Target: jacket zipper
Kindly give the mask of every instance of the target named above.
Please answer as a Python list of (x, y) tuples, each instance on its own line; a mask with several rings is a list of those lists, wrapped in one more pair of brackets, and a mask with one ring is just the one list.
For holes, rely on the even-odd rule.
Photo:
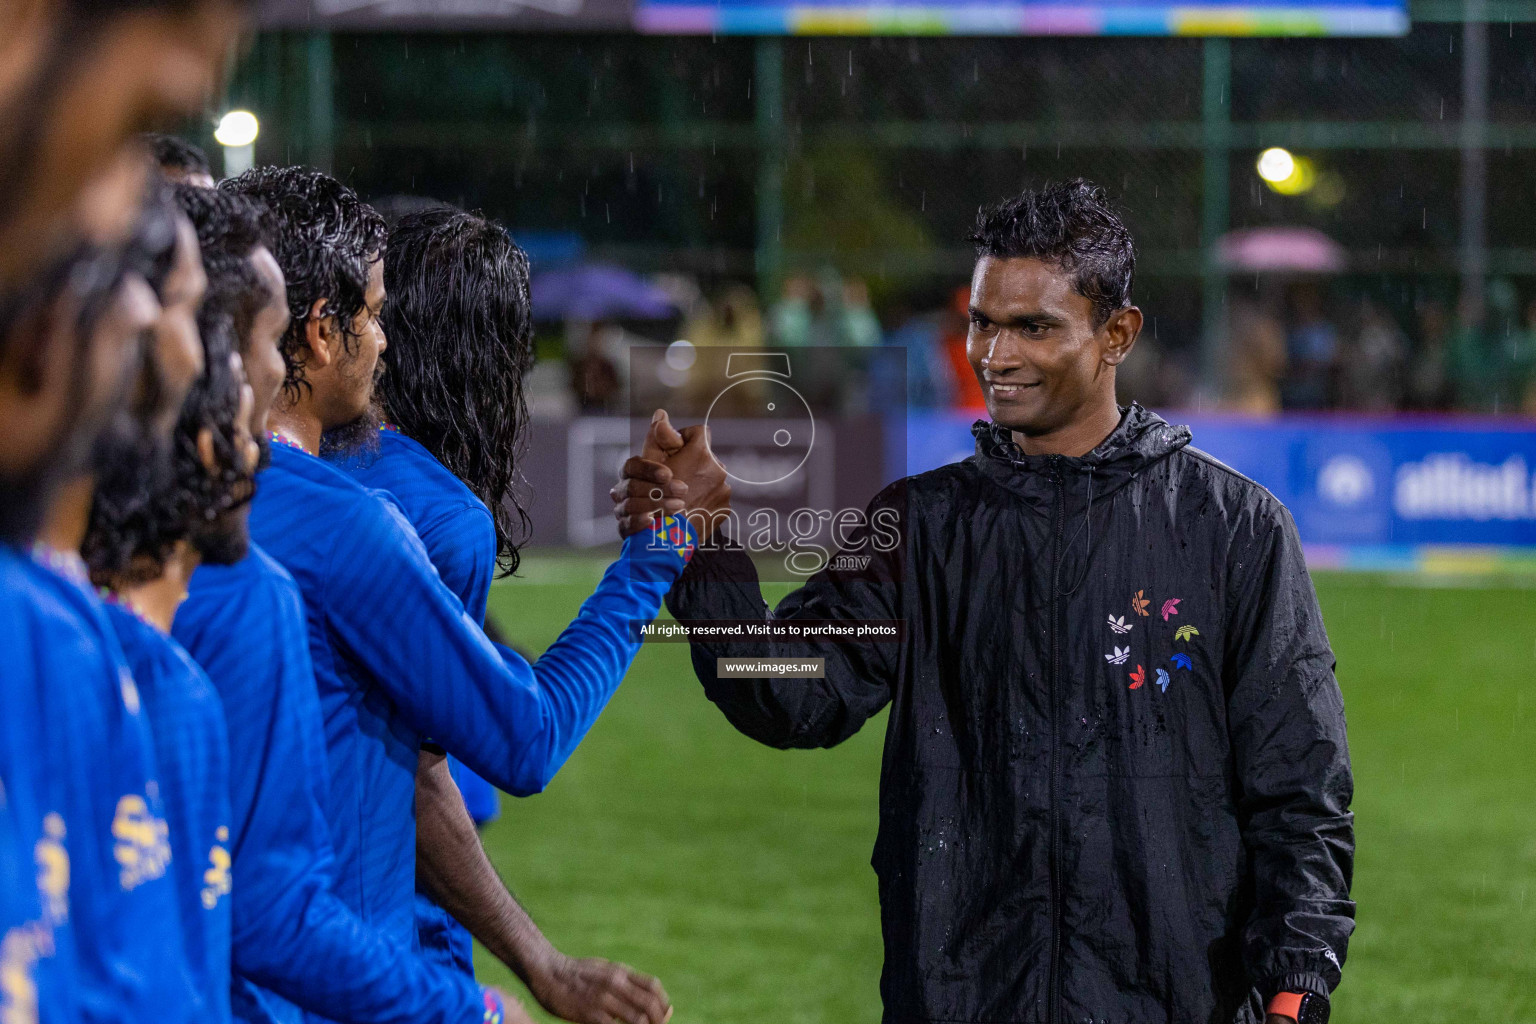
[(1063, 553), (1061, 549), (1065, 526), (1065, 482), (1059, 456), (1051, 456), (1052, 475), (1057, 487), (1057, 514), (1053, 545), (1052, 587), (1050, 596), (1051, 662), (1049, 693), (1051, 745), (1050, 800), (1050, 844), (1049, 857), (1052, 891), (1051, 951), (1048, 979), (1048, 1020), (1053, 1024), (1060, 1022), (1060, 976), (1062, 913), (1059, 788), (1060, 769), (1059, 744), (1059, 579)]

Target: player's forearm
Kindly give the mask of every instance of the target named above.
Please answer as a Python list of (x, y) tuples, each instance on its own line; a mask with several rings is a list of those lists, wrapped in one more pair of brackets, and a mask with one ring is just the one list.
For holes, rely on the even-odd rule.
[(417, 866), (419, 886), (527, 984), (558, 955), (491, 866), (443, 755), (423, 753), (419, 759), (417, 779)]
[(303, 861), (303, 852), (293, 846), (259, 862), (246, 862), (248, 880), (254, 870), (260, 877), (248, 885), (237, 885), (233, 905), (232, 953), (234, 974), (268, 989), (318, 1017), (361, 1024), (479, 1024), (484, 1009), (479, 987), (462, 972), (426, 962), (409, 948), (386, 940), (352, 913), (329, 889), (322, 873), (282, 873)]
[[(690, 643), (692, 663), (706, 694), (739, 732), (763, 744), (779, 748), (827, 747), (844, 741), (886, 702), (888, 669), (881, 651), (848, 644), (754, 640)], [(772, 616), (763, 598), (754, 565), (743, 552), (726, 550), (699, 553), (667, 597), (668, 607), (680, 622), (703, 620), (756, 621), (798, 618), (803, 591), (786, 599)], [(720, 678), (719, 660), (723, 658), (821, 660), (823, 678)], [(831, 606), (824, 602), (809, 617), (856, 620), (891, 617), (883, 610), (846, 601)]]

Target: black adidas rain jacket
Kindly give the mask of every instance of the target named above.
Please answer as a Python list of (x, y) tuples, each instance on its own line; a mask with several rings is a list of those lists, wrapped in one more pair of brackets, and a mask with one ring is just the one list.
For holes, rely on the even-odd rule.
[[(1083, 458), (1024, 456), (1006, 431), (979, 421), (975, 456), (888, 487), (870, 507), (900, 512), (906, 543), (857, 572), (820, 572), (770, 612), (744, 553), (699, 552), (667, 599), (677, 619), (904, 620), (901, 643), (693, 642), (692, 661), (709, 697), (740, 732), (776, 748), (837, 745), (889, 704), (873, 865), (878, 877), (886, 955), (880, 987), (889, 1024), (1183, 1024), (1263, 1021), (1263, 1004), (1277, 990), (1329, 992), (1337, 985), (1353, 925), (1351, 774), (1335, 665), (1291, 515), (1268, 491), (1190, 446), (1190, 433), (1133, 404), (1107, 441)], [(716, 657), (824, 656), (826, 679), (718, 680)]]

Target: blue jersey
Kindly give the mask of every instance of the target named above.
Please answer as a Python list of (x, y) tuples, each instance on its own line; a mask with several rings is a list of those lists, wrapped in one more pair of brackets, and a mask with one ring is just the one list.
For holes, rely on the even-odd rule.
[(222, 704), (202, 668), (174, 641), (126, 607), (109, 601), (106, 609), (133, 674), (154, 740), (161, 796), (171, 834), (171, 875), (177, 892), (186, 953), (196, 992), (204, 1001), (199, 1020), (229, 1021), (231, 861), (229, 851), (229, 752)]
[(29, 642), (42, 667), (41, 722), (33, 747), (43, 773), (57, 789), (53, 800), (64, 821), (70, 873), (69, 900), (76, 961), (76, 994), (83, 1022), (165, 1024), (196, 1019), (201, 1010), (184, 947), (174, 884), (169, 874), (172, 852), (155, 767), (151, 735), (138, 690), (101, 601), (90, 587), (78, 557), (49, 553), (50, 569), (38, 568), (36, 601), (47, 616)]
[(255, 543), (246, 559), (233, 566), (202, 566), (193, 574), (188, 597), (177, 613), (172, 634), (204, 668), (223, 702), (231, 754), (231, 852), (236, 883), (232, 898), (234, 984), (231, 998), (236, 1019), (254, 1024), (290, 1024), (301, 1019), (300, 1006), (320, 1016), (362, 1024), (476, 1024), (485, 1010), (477, 985), (459, 973), (425, 963), (405, 944), (387, 941), (361, 921), (332, 891), (333, 854), (322, 805), (329, 791), (322, 720), (311, 662), (302, 598), (291, 576)]
[[(442, 580), (458, 597), (471, 618), (484, 623), (489, 589), (495, 573), (497, 542), (493, 519), (485, 505), (466, 485), (417, 442), (389, 427), (380, 432), (378, 450), (335, 461), (364, 486), (387, 492), (396, 500), (420, 539)], [(417, 890), (415, 910), (417, 938), (423, 955), (473, 974), (472, 941), (467, 930), (424, 892)], [(495, 818), (499, 812), (496, 790), (454, 758), (449, 759), (450, 771), (477, 826)]]
[(251, 512), (251, 535), (292, 573), (304, 597), (312, 655), (325, 723), (331, 785), (327, 811), (338, 860), (338, 892), (395, 941), (412, 944), (415, 855), (414, 797), (418, 750), (427, 735), (499, 787), (519, 795), (539, 792), (568, 757), (611, 697), (638, 649), (631, 623), (654, 618), (664, 593), (680, 573), (693, 537), (686, 528), (672, 531), (671, 544), (646, 536), (632, 538), (575, 621), (535, 666), (491, 642), (439, 575), (401, 510), (335, 467), (286, 445), (276, 445)]
[(56, 779), (46, 777), (41, 748), (45, 730), (43, 691), (65, 679), (52, 638), (77, 631), (71, 620), (57, 618), (58, 607), (34, 576), (41, 571), (7, 545), (0, 545), (0, 646), (6, 660), (0, 674), (0, 816), (0, 986), (0, 1020), (22, 1024), (78, 1020), (73, 936), (69, 929), (70, 871), (67, 824)]
[[(493, 518), (483, 502), (423, 446), (392, 428), (381, 430), (378, 451), (336, 460), (337, 464), (366, 487), (387, 492), (405, 514), (446, 586), (458, 596), (466, 612), (477, 621), (485, 623), (489, 590), (496, 571), (497, 541)], [(466, 806), (477, 825), (482, 825), (500, 815), (496, 790), (455, 758), (450, 758), (451, 771), (464, 797)]]

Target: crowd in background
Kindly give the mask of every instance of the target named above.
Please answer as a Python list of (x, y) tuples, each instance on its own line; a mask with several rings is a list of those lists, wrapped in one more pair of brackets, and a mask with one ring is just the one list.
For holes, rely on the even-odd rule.
[[(1213, 386), (1203, 374), (1198, 323), (1159, 332), (1147, 329), (1119, 375), (1120, 399), (1159, 408), (1214, 408), (1253, 416), (1295, 411), (1336, 411), (1361, 413), (1450, 412), (1536, 416), (1536, 299), (1522, 304), (1513, 283), (1492, 281), (1481, 326), (1465, 327), (1449, 298), (1423, 297), (1409, 304), (1409, 316), (1376, 297), (1322, 278), (1296, 278), (1231, 289), (1220, 332)], [(546, 321), (532, 391), (535, 408), (546, 416), (623, 411), (629, 345), (685, 342), (698, 346), (868, 349), (884, 345), (904, 349), (909, 409), (983, 411), (982, 397), (965, 354), (968, 288), (959, 285), (944, 302), (917, 309), (897, 299), (875, 306), (866, 282), (826, 269), (789, 276), (777, 300), (766, 302), (750, 284), (732, 280), (706, 287), (686, 275), (660, 275), (654, 283), (670, 300), (672, 313), (663, 318)], [(853, 373), (845, 386), (858, 388), (865, 380)]]

